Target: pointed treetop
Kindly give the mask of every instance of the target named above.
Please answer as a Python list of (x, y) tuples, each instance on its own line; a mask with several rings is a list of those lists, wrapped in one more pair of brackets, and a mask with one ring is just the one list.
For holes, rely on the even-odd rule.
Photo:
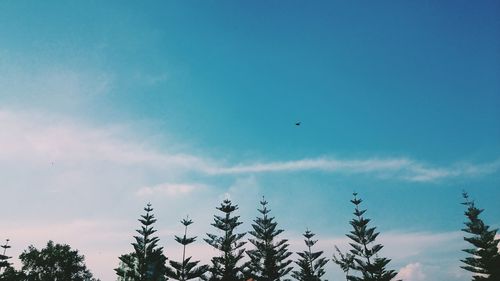
[(464, 237), (464, 240), (470, 243), (473, 247), (462, 250), (471, 255), (460, 261), (466, 264), (460, 267), (473, 273), (478, 273), (472, 277), (474, 281), (485, 280), (500, 280), (500, 255), (498, 252), (498, 246), (500, 239), (495, 239), (498, 229), (490, 229), (489, 225), (485, 224), (483, 220), (479, 217), (483, 210), (476, 208), (474, 201), (469, 200), (469, 195), (465, 192), (463, 192), (463, 198), (466, 200), (462, 204), (466, 206), (465, 216), (467, 217), (467, 221), (463, 224), (467, 227), (461, 230), (471, 235), (472, 236)]
[(211, 225), (223, 232), (222, 235), (211, 234), (207, 233), (208, 238), (203, 240), (220, 252), (220, 256), (212, 258), (212, 265), (210, 268), (210, 280), (217, 280), (228, 281), (241, 280), (243, 277), (243, 273), (245, 265), (238, 265), (242, 258), (245, 250), (242, 247), (247, 243), (241, 240), (245, 233), (236, 234), (235, 231), (237, 227), (243, 223), (239, 221), (239, 216), (233, 216), (232, 212), (238, 209), (238, 205), (233, 205), (229, 199), (225, 199), (216, 209), (224, 213), (224, 216), (214, 215), (214, 221)]
[(265, 200), (265, 196), (262, 196), (262, 198), (260, 202), (261, 205), (265, 205), (264, 206), (268, 204), (269, 203)]
[[(384, 267), (391, 261), (389, 259), (380, 257), (378, 253), (383, 247), (381, 244), (373, 244), (379, 233), (375, 231), (376, 227), (368, 227), (369, 219), (362, 217), (367, 210), (360, 210), (361, 199), (358, 199), (356, 191), (353, 194), (354, 198), (350, 201), (355, 205), (354, 213), (355, 217), (349, 222), (353, 228), (347, 236), (354, 242), (349, 243), (352, 248), (350, 251), (349, 257), (340, 255), (340, 259), (334, 260), (346, 273), (346, 277), (352, 281), (375, 280), (392, 280), (398, 273), (393, 270), (388, 270)], [(351, 267), (359, 276), (349, 274), (347, 265)]]
[(204, 265), (198, 266), (199, 261), (191, 261), (191, 257), (186, 257), (186, 246), (194, 242), (197, 237), (187, 237), (187, 230), (189, 225), (194, 222), (188, 218), (190, 217), (188, 216), (180, 222), (184, 225), (184, 234), (182, 237), (178, 236), (174, 236), (176, 241), (181, 244), (183, 249), (182, 254), (182, 260), (178, 261), (170, 260), (169, 262), (170, 266), (167, 266), (166, 274), (168, 278), (181, 281), (191, 280), (197, 278), (203, 278), (203, 274), (208, 270), (208, 266)]
[(189, 220), (189, 216), (186, 216), (186, 218), (182, 220), (181, 221), (182, 224), (186, 227), (192, 224), (193, 222), (190, 218)]
[(152, 227), (156, 220), (151, 212), (154, 211), (149, 202), (143, 210), (146, 211), (146, 215), (141, 215), (139, 221), (141, 224), (140, 229), (136, 230), (139, 235), (133, 236), (135, 240), (132, 244), (134, 252), (120, 256), (119, 258), (121, 262), (120, 267), (115, 269), (117, 275), (128, 280), (141, 281), (145, 280), (152, 281), (164, 281), (164, 276), (166, 269), (165, 264), (166, 258), (163, 252), (163, 248), (158, 246), (159, 238), (152, 235), (157, 231)]
[(229, 199), (225, 199), (221, 204), (220, 206), (215, 209), (217, 209), (227, 214), (232, 212), (238, 209), (238, 206), (236, 205), (232, 205), (232, 203)]
[(328, 261), (326, 258), (322, 257), (323, 251), (312, 252), (312, 248), (317, 241), (318, 240), (310, 240), (315, 234), (307, 229), (303, 236), (306, 237), (305, 243), (308, 248), (306, 251), (296, 253), (300, 256), (299, 260), (295, 261), (298, 266), (298, 270), (292, 271), (292, 277), (299, 281), (321, 281), (321, 278), (325, 273), (324, 267)]
[(353, 204), (357, 206), (362, 203), (362, 199), (358, 199), (357, 197), (358, 193), (356, 192), (354, 192), (353, 195), (354, 198), (351, 200), (350, 200)]
[(257, 217), (252, 225), (253, 230), (248, 233), (254, 238), (249, 238), (249, 242), (254, 245), (254, 249), (246, 250), (250, 260), (247, 270), (247, 275), (255, 280), (270, 281), (277, 281), (289, 273), (292, 269), (290, 265), (292, 261), (287, 259), (292, 253), (288, 251), (288, 244), (286, 239), (278, 239), (278, 237), (284, 230), (277, 228), (277, 224), (274, 217), (269, 216), (270, 210), (266, 208), (268, 203), (263, 196), (260, 202), (261, 208), (257, 209), (261, 216)]
[(305, 242), (308, 247), (312, 247), (318, 240), (312, 240), (310, 239), (316, 235), (309, 230), (310, 229), (306, 229), (305, 233), (302, 235), (306, 238)]

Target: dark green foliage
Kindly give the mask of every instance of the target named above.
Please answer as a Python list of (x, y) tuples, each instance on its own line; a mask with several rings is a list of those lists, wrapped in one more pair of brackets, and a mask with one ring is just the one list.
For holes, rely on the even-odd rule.
[(261, 202), (262, 208), (257, 210), (263, 215), (254, 219), (253, 230), (248, 233), (256, 238), (248, 240), (255, 246), (255, 249), (246, 252), (250, 258), (250, 262), (248, 266), (248, 275), (258, 281), (275, 281), (279, 280), (290, 272), (292, 268), (289, 266), (292, 261), (286, 259), (292, 254), (288, 250), (287, 239), (277, 240), (277, 236), (284, 231), (281, 229), (276, 229), (278, 224), (274, 221), (274, 217), (268, 217), (270, 211), (267, 207), (268, 202), (263, 198)]
[(0, 281), (23, 281), (27, 280), (25, 275), (24, 275), (22, 271), (16, 271), (13, 267), (9, 266), (8, 265), (0, 275)]
[(144, 208), (146, 214), (141, 216), (139, 220), (142, 229), (136, 230), (140, 235), (138, 236), (134, 236), (136, 242), (132, 243), (134, 250), (134, 252), (120, 256), (121, 266), (115, 270), (120, 280), (127, 281), (161, 281), (165, 280), (166, 266), (165, 267), (166, 258), (163, 254), (163, 248), (157, 246), (159, 239), (160, 238), (151, 236), (156, 232), (152, 226), (156, 221), (152, 212), (151, 204), (147, 204), (146, 208)]
[(473, 248), (462, 250), (471, 255), (471, 256), (461, 261), (466, 265), (461, 267), (466, 270), (480, 275), (475, 275), (473, 278), (474, 281), (485, 280), (500, 280), (500, 257), (498, 250), (499, 239), (495, 239), (497, 229), (491, 229), (478, 216), (485, 210), (476, 208), (474, 202), (469, 200), (468, 194), (464, 192), (463, 197), (466, 201), (461, 203), (467, 207), (465, 214), (468, 220), (465, 223), (466, 228), (461, 230), (473, 236), (465, 237), (463, 239), (473, 245)]
[(25, 279), (25, 277), (22, 273), (17, 271), (12, 267), (10, 262), (8, 261), (11, 257), (7, 256), (6, 253), (7, 249), (12, 248), (10, 247), (12, 246), (8, 245), (9, 239), (6, 239), (6, 243), (5, 244), (0, 246), (3, 250), (1, 255), (0, 253), (0, 281), (20, 281)]
[(90, 272), (84, 263), (84, 256), (78, 254), (78, 250), (72, 250), (69, 245), (54, 244), (54, 242), (49, 241), (46, 247), (40, 250), (36, 249), (34, 246), (30, 246), (19, 257), (22, 263), (22, 270), (26, 277), (25, 281), (52, 281), (56, 280), (75, 281), (88, 281), (95, 280)]
[(200, 261), (190, 261), (191, 257), (186, 258), (186, 246), (194, 242), (197, 237), (187, 237), (187, 230), (188, 226), (192, 224), (192, 220), (186, 218), (181, 221), (185, 228), (183, 237), (175, 236), (175, 240), (183, 246), (183, 250), (182, 261), (178, 262), (170, 260), (171, 267), (167, 267), (167, 277), (177, 280), (182, 281), (190, 280), (195, 278), (202, 277), (204, 273), (208, 270), (208, 266), (204, 265), (196, 267)]
[(354, 242), (349, 243), (353, 249), (349, 250), (354, 257), (354, 263), (352, 264), (352, 268), (359, 273), (359, 276), (351, 275), (347, 275), (347, 279), (353, 281), (388, 281), (393, 279), (397, 274), (397, 272), (393, 270), (386, 270), (386, 267), (390, 260), (386, 258), (382, 258), (378, 256), (378, 252), (384, 247), (380, 244), (374, 244), (375, 240), (380, 233), (375, 232), (376, 227), (368, 227), (369, 219), (362, 217), (366, 210), (360, 210), (359, 206), (363, 200), (357, 198), (357, 193), (353, 193), (354, 197), (351, 201), (355, 206), (355, 210), (354, 212), (355, 218), (350, 221), (350, 223), (353, 229), (347, 236)]
[(236, 234), (235, 229), (243, 222), (239, 222), (239, 216), (232, 216), (233, 212), (238, 209), (238, 205), (232, 205), (231, 201), (227, 199), (216, 209), (223, 213), (223, 216), (214, 215), (214, 223), (210, 224), (222, 232), (222, 236), (218, 236), (214, 234), (207, 234), (208, 238), (203, 239), (209, 244), (220, 252), (220, 256), (214, 257), (212, 259), (212, 265), (209, 270), (210, 275), (206, 280), (213, 281), (236, 281), (244, 279), (244, 270), (247, 265), (237, 265), (243, 257), (244, 251), (243, 247), (245, 242), (240, 241), (245, 234), (245, 233)]
[(334, 253), (333, 258), (333, 262), (337, 264), (342, 270), (346, 275), (346, 280), (349, 275), (349, 270), (354, 267), (354, 260), (355, 256), (352, 254), (348, 252), (346, 253), (342, 253), (339, 248), (335, 245), (335, 249), (338, 255), (338, 258)]
[(5, 244), (0, 246), (3, 250), (1, 255), (0, 253), (0, 273), (3, 267), (4, 269), (10, 265), (9, 261), (8, 260), (12, 257), (7, 256), (6, 254), (6, 250), (12, 247), (7, 243), (11, 240), (7, 239), (6, 240)]
[(312, 252), (312, 248), (317, 241), (310, 239), (316, 235), (307, 229), (303, 235), (306, 239), (304, 240), (306, 245), (309, 248), (305, 251), (297, 253), (300, 257), (298, 261), (294, 262), (299, 266), (299, 270), (292, 272), (292, 277), (300, 281), (321, 281), (321, 278), (325, 273), (324, 267), (328, 261), (325, 257), (321, 257), (324, 251)]

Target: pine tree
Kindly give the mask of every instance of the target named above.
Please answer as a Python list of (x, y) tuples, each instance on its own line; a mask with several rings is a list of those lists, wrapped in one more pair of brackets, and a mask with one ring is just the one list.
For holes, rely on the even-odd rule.
[(390, 261), (390, 259), (378, 257), (378, 252), (384, 247), (380, 244), (373, 244), (379, 233), (375, 231), (376, 227), (368, 227), (369, 219), (363, 217), (363, 214), (367, 211), (359, 209), (362, 200), (357, 198), (357, 193), (353, 193), (354, 197), (351, 201), (355, 206), (355, 210), (354, 212), (355, 218), (349, 221), (353, 229), (347, 236), (354, 242), (350, 243), (352, 248), (350, 251), (353, 256), (354, 254), (354, 263), (352, 269), (359, 272), (361, 276), (347, 275), (348, 280), (355, 281), (388, 281), (393, 279), (397, 274), (397, 272), (393, 270), (388, 270), (385, 268)]
[(476, 274), (473, 278), (474, 281), (485, 280), (500, 280), (500, 256), (498, 252), (498, 246), (500, 239), (495, 239), (498, 229), (491, 229), (478, 216), (485, 210), (476, 208), (474, 201), (470, 201), (468, 195), (465, 191), (462, 197), (466, 200), (462, 204), (467, 207), (465, 214), (468, 220), (465, 224), (466, 228), (461, 230), (473, 236), (463, 238), (475, 247), (462, 250), (471, 255), (473, 255), (462, 260), (461, 261), (466, 265), (461, 267), (466, 270)]
[(12, 257), (7, 256), (6, 254), (6, 250), (12, 247), (9, 245), (8, 244), (10, 240), (8, 239), (7, 238), (5, 244), (0, 246), (2, 249), (3, 247), (3, 252), (4, 253), (0, 254), (0, 273), (3, 267), (4, 269), (10, 265), (9, 261), (8, 260)]
[(0, 246), (3, 250), (2, 254), (0, 254), (0, 281), (20, 281), (25, 280), (25, 276), (21, 272), (17, 271), (12, 267), (10, 262), (9, 261), (10, 257), (6, 255), (7, 248), (8, 249), (12, 247), (8, 244), (10, 240), (8, 239), (7, 238), (5, 244)]
[(167, 277), (177, 280), (182, 281), (190, 280), (195, 278), (202, 277), (204, 273), (208, 270), (208, 266), (204, 265), (196, 267), (200, 261), (191, 261), (191, 257), (186, 258), (186, 246), (192, 243), (196, 240), (196, 237), (187, 237), (187, 230), (188, 226), (194, 222), (188, 218), (181, 220), (181, 222), (184, 226), (184, 233), (183, 237), (175, 236), (175, 240), (183, 246), (182, 262), (178, 262), (170, 260), (169, 262), (172, 267), (167, 267)]
[(300, 256), (298, 261), (294, 262), (299, 266), (299, 270), (292, 272), (292, 277), (299, 281), (321, 281), (321, 278), (325, 273), (324, 267), (328, 261), (325, 257), (321, 257), (324, 251), (312, 252), (312, 248), (317, 241), (311, 239), (316, 235), (307, 229), (303, 235), (306, 239), (304, 240), (306, 245), (309, 248), (305, 251), (296, 253)]
[(243, 223), (238, 221), (240, 216), (232, 216), (233, 212), (238, 209), (238, 205), (233, 205), (229, 199), (225, 199), (217, 209), (223, 213), (223, 216), (214, 215), (214, 223), (210, 224), (222, 232), (222, 236), (218, 236), (214, 234), (207, 234), (208, 238), (204, 239), (207, 243), (219, 251), (220, 251), (220, 256), (214, 257), (212, 259), (212, 265), (209, 270), (210, 274), (209, 281), (233, 281), (242, 280), (244, 277), (245, 264), (239, 266), (238, 264), (243, 258), (244, 251), (243, 247), (245, 242), (240, 241), (245, 234), (245, 233), (236, 234), (234, 229)]
[(292, 268), (288, 266), (293, 261), (289, 260), (285, 260), (292, 254), (288, 250), (287, 239), (277, 240), (277, 236), (281, 234), (284, 230), (280, 229), (276, 229), (278, 224), (274, 221), (274, 217), (269, 217), (268, 215), (270, 211), (267, 207), (268, 202), (263, 198), (260, 204), (262, 205), (261, 209), (258, 209), (262, 216), (255, 219), (253, 225), (252, 223), (253, 231), (248, 232), (256, 239), (248, 239), (255, 247), (255, 249), (247, 251), (250, 261), (248, 269), (249, 275), (256, 280), (261, 281), (275, 281), (279, 280), (290, 272)]
[(163, 281), (167, 279), (165, 278), (166, 268), (165, 263), (167, 258), (162, 254), (163, 248), (158, 246), (159, 238), (151, 236), (156, 232), (152, 226), (156, 221), (152, 212), (151, 204), (147, 204), (145, 208), (146, 214), (141, 216), (139, 220), (142, 229), (136, 230), (140, 235), (138, 236), (134, 236), (136, 242), (132, 243), (134, 250), (132, 253), (123, 255), (119, 258), (121, 262), (120, 268), (114, 269), (119, 277), (118, 279), (124, 281)]

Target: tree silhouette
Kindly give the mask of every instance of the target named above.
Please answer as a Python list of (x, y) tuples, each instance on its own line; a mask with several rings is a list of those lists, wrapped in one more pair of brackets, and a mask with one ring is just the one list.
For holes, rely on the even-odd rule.
[(12, 247), (7, 243), (11, 240), (7, 239), (6, 240), (5, 244), (0, 246), (3, 250), (1, 255), (0, 253), (0, 281), (21, 281), (26, 279), (26, 276), (21, 272), (17, 271), (12, 267), (10, 262), (8, 261), (11, 257), (7, 256), (6, 254), (6, 250)]
[(208, 270), (208, 266), (204, 265), (196, 267), (200, 261), (191, 261), (191, 257), (186, 258), (186, 246), (194, 242), (197, 237), (187, 237), (187, 227), (193, 223), (188, 217), (180, 222), (184, 225), (184, 233), (183, 237), (175, 236), (175, 240), (183, 246), (182, 262), (178, 262), (170, 260), (169, 262), (171, 267), (167, 267), (167, 277), (177, 280), (182, 281), (190, 280), (195, 278), (202, 277), (204, 273)]
[(10, 266), (5, 267), (4, 271), (0, 274), (0, 281), (25, 281), (28, 279), (27, 278), (23, 273), (22, 271), (18, 271), (13, 268), (13, 267), (9, 265)]
[(476, 274), (473, 278), (474, 281), (485, 280), (500, 280), (500, 256), (498, 252), (498, 246), (500, 239), (495, 239), (498, 229), (491, 229), (478, 216), (485, 210), (476, 208), (474, 201), (469, 200), (468, 194), (464, 191), (463, 195), (464, 201), (462, 204), (466, 206), (465, 216), (467, 217), (467, 221), (463, 224), (467, 227), (461, 230), (473, 236), (467, 237), (463, 239), (473, 245), (473, 248), (464, 249), (463, 251), (471, 255), (463, 260), (460, 260), (466, 265), (461, 267), (466, 270)]
[(347, 236), (353, 241), (350, 244), (352, 248), (350, 251), (353, 256), (354, 254), (354, 262), (351, 267), (362, 276), (347, 275), (347, 279), (353, 281), (388, 281), (393, 279), (397, 274), (397, 272), (393, 270), (388, 270), (385, 268), (390, 261), (389, 259), (379, 257), (378, 252), (384, 247), (380, 244), (373, 244), (379, 233), (375, 231), (376, 227), (368, 227), (369, 219), (362, 217), (366, 210), (360, 210), (359, 207), (363, 200), (357, 198), (357, 193), (353, 193), (354, 197), (351, 201), (355, 206), (354, 215), (356, 217), (349, 222), (353, 228)]
[(328, 261), (326, 258), (322, 257), (323, 251), (313, 252), (312, 248), (317, 241), (311, 239), (316, 235), (307, 229), (303, 235), (306, 239), (304, 240), (308, 250), (301, 252), (297, 253), (300, 257), (298, 261), (294, 262), (299, 266), (299, 270), (293, 271), (292, 273), (292, 277), (299, 281), (321, 281), (321, 278), (325, 273), (324, 267)]
[(336, 245), (335, 249), (338, 255), (338, 258), (336, 254), (333, 254), (333, 262), (339, 266), (344, 272), (346, 276), (346, 281), (348, 278), (350, 269), (354, 267), (354, 260), (355, 256), (349, 252), (343, 253), (340, 250)]
[(233, 212), (238, 209), (238, 205), (233, 205), (229, 199), (225, 199), (217, 209), (222, 212), (223, 216), (214, 215), (214, 221), (211, 225), (220, 231), (222, 231), (222, 236), (218, 236), (214, 234), (207, 234), (208, 238), (203, 239), (209, 244), (220, 252), (220, 256), (214, 257), (212, 259), (212, 265), (209, 270), (210, 275), (206, 280), (213, 281), (232, 281), (243, 280), (245, 265), (237, 265), (243, 258), (244, 251), (243, 247), (245, 242), (240, 241), (245, 234), (245, 233), (236, 234), (234, 229), (243, 223), (239, 221), (239, 216), (232, 216)]
[(90, 271), (86, 268), (83, 255), (79, 255), (77, 250), (72, 250), (69, 245), (63, 244), (56, 244), (52, 241), (49, 241), (44, 249), (39, 250), (32, 245), (19, 256), (22, 264), (22, 269), (23, 273), (26, 277), (25, 281), (53, 281), (57, 280), (74, 281), (91, 281), (95, 280)]
[(288, 250), (287, 239), (277, 240), (277, 236), (284, 231), (281, 229), (276, 229), (278, 224), (274, 221), (274, 217), (268, 217), (270, 210), (266, 208), (268, 203), (263, 197), (260, 203), (263, 206), (258, 210), (261, 216), (256, 218), (252, 224), (253, 230), (248, 233), (255, 238), (249, 240), (256, 248), (246, 252), (250, 258), (250, 262), (248, 266), (248, 275), (259, 281), (275, 281), (279, 280), (290, 272), (292, 268), (289, 266), (292, 261), (286, 259), (292, 254)]
[(3, 267), (4, 269), (10, 265), (9, 261), (8, 260), (12, 257), (7, 256), (6, 254), (6, 250), (12, 247), (9, 245), (8, 244), (10, 240), (8, 239), (7, 238), (5, 244), (0, 246), (3, 250), (2, 254), (0, 254), (0, 273)]
[(162, 281), (166, 280), (165, 274), (166, 272), (166, 268), (165, 263), (167, 259), (163, 254), (163, 248), (157, 246), (159, 239), (160, 238), (151, 236), (156, 232), (152, 226), (156, 221), (152, 213), (153, 209), (149, 203), (144, 209), (147, 213), (138, 220), (141, 224), (141, 229), (135, 230), (141, 235), (137, 236), (134, 236), (136, 242), (132, 243), (134, 252), (120, 256), (121, 266), (115, 270), (120, 280), (127, 281)]

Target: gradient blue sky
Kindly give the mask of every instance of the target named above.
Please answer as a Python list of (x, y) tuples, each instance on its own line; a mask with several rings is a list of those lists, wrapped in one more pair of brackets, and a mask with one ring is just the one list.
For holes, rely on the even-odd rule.
[[(400, 270), (404, 280), (467, 280), (468, 275), (459, 268), (460, 249), (467, 246), (462, 240), (463, 207), (460, 203), (462, 190), (467, 190), (485, 211), (483, 218), (493, 226), (500, 227), (500, 78), (500, 3), (496, 1), (417, 1), (338, 2), (268, 1), (149, 1), (145, 3), (118, 1), (1, 1), (0, 6), (0, 168), (3, 214), (0, 220), (0, 234), (12, 239), (14, 257), (31, 243), (40, 246), (49, 239), (71, 244), (85, 254), (90, 268), (101, 280), (114, 280), (113, 270), (120, 254), (130, 251), (136, 220), (146, 202), (152, 202), (158, 218), (159, 235), (169, 257), (175, 258), (180, 254), (171, 236), (182, 231), (178, 221), (188, 213), (195, 219), (194, 233), (200, 237), (191, 254), (206, 261), (212, 253), (201, 240), (221, 199), (229, 195), (240, 208), (244, 231), (249, 228), (261, 196), (265, 195), (293, 250), (302, 250), (301, 234), (307, 227), (318, 234), (318, 246), (330, 258), (334, 243), (344, 248), (353, 206), (349, 202), (353, 191), (359, 192), (385, 246), (383, 255), (393, 259), (389, 267)], [(328, 264), (328, 280), (340, 280), (342, 273), (332, 264)]]

